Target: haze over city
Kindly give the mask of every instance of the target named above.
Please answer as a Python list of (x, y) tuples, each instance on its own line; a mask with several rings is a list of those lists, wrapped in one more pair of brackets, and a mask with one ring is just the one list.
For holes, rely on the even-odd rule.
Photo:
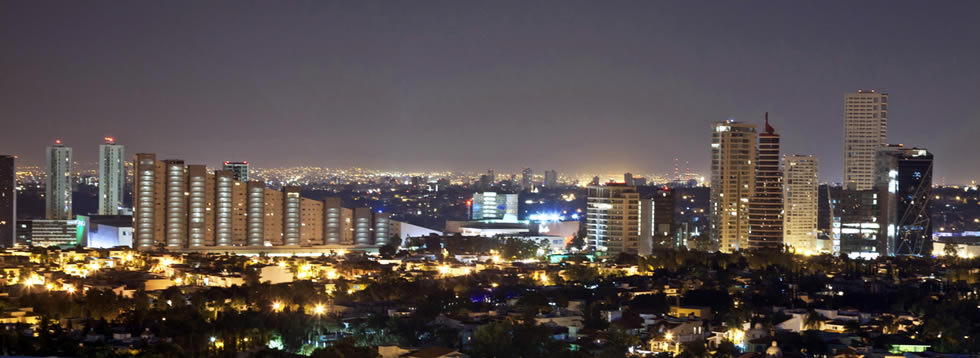
[[(667, 2), (497, 1), (490, 3), (446, 2), (278, 2), (258, 3), (177, 1), (159, 2), (7, 2), (0, 3), (0, 69), (0, 124), (0, 152), (18, 155), (22, 165), (43, 163), (43, 148), (58, 138), (74, 148), (93, 148), (109, 134), (128, 146), (130, 153), (147, 152), (217, 167), (224, 160), (248, 160), (258, 167), (317, 166), (412, 170), (497, 170), (517, 173), (522, 167), (553, 168), (567, 172), (672, 172), (674, 158), (689, 162), (692, 172), (708, 173), (711, 123), (731, 118), (761, 125), (764, 111), (783, 136), (783, 154), (804, 153), (820, 157), (820, 180), (840, 182), (843, 93), (873, 88), (891, 95), (888, 141), (926, 147), (937, 156), (934, 182), (967, 183), (976, 178), (980, 114), (974, 101), (980, 94), (978, 2), (871, 1), (852, 3), (742, 2)], [(95, 162), (96, 150), (77, 150), (76, 162)]]

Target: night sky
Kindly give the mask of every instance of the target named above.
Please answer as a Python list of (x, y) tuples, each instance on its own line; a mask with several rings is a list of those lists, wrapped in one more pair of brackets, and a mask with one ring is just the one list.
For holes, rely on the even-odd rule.
[(247, 160), (261, 167), (304, 165), (408, 170), (433, 169), (517, 171), (529, 165), (539, 173), (551, 167), (566, 172), (672, 172), (674, 158), (690, 161), (692, 171), (708, 174), (711, 123), (730, 118), (762, 124), (764, 111), (783, 136), (783, 152), (818, 155), (822, 180), (840, 181), (843, 92), (874, 88), (890, 93), (889, 142), (926, 147), (936, 153), (936, 182), (961, 183), (980, 177), (976, 162), (980, 147), (980, 1), (769, 1), (480, 1), (165, 1), (2, 1), (0, 11), (0, 154), (18, 154), (25, 164), (42, 163), (44, 147), (58, 138), (74, 148), (77, 161), (95, 161), (100, 139), (109, 134), (127, 146), (127, 156), (142, 151), (217, 167), (222, 160)]

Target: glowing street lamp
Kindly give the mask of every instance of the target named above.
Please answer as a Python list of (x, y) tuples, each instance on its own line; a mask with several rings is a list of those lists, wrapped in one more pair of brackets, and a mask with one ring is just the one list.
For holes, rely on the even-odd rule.
[(314, 308), (314, 313), (318, 315), (323, 315), (321, 314), (325, 313), (325, 306), (321, 304), (317, 304)]
[(272, 307), (275, 312), (278, 312), (282, 310), (282, 308), (283, 308), (281, 303), (277, 301), (272, 304)]

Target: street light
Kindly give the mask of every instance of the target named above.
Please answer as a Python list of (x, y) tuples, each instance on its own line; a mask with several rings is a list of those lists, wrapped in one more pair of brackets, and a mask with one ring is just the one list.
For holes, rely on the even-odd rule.
[(273, 310), (277, 312), (281, 311), (282, 307), (282, 305), (281, 303), (277, 301), (278, 302), (274, 302), (272, 305)]

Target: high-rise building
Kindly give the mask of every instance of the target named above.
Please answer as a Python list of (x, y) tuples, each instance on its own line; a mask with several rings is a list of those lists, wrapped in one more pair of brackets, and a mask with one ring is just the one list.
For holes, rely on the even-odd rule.
[(264, 250), (268, 247), (279, 248), (295, 253), (297, 248), (310, 246), (312, 250), (334, 250), (344, 246), (360, 246), (370, 249), (387, 243), (391, 237), (400, 234), (398, 223), (390, 218), (390, 214), (375, 213), (369, 208), (358, 209), (359, 216), (355, 219), (351, 209), (343, 208), (339, 198), (328, 198), (323, 201), (302, 198), (299, 187), (287, 186), (279, 190), (267, 188), (262, 181), (241, 182), (234, 179), (232, 170), (217, 170), (210, 174), (204, 165), (187, 165), (181, 160), (157, 160), (155, 154), (136, 154), (134, 164), (134, 210), (132, 239), (134, 247), (141, 250), (150, 250), (160, 247), (170, 250), (214, 250), (224, 252), (239, 250)]
[(493, 169), (488, 169), (487, 174), (486, 174), (488, 178), (490, 187), (492, 187), (496, 185), (496, 181), (495, 174)]
[(640, 254), (640, 198), (636, 188), (622, 184), (611, 183), (601, 186), (589, 186), (587, 202), (587, 225), (588, 245), (597, 251), (604, 252), (610, 255), (616, 255), (620, 253)]
[(933, 169), (933, 155), (924, 148), (906, 148), (900, 145), (890, 145), (879, 149), (877, 156), (875, 178), (875, 189), (878, 194), (879, 213), (878, 246), (878, 255), (927, 255), (931, 253), (932, 226), (930, 205)]
[(187, 188), (188, 247), (203, 247), (215, 245), (215, 236), (216, 200), (218, 196), (216, 192), (216, 180), (214, 175), (209, 173), (204, 165), (187, 165), (187, 172), (188, 183)]
[(531, 168), (526, 168), (522, 170), (521, 185), (521, 190), (533, 190), (533, 172)]
[(888, 94), (873, 90), (860, 90), (855, 93), (845, 93), (844, 110), (843, 186), (847, 189), (850, 182), (855, 184), (853, 190), (871, 190), (874, 184), (874, 175), (876, 155), (876, 151), (887, 142)]
[(46, 188), (45, 192), (46, 204), (46, 213), (45, 217), (50, 220), (64, 220), (73, 219), (72, 214), (72, 148), (64, 146), (60, 140), (56, 140), (55, 145), (47, 147), (46, 154)]
[(712, 243), (718, 250), (726, 253), (748, 248), (749, 240), (749, 201), (753, 197), (755, 188), (756, 130), (755, 125), (728, 120), (714, 124), (713, 128), (711, 148), (710, 220), (711, 224), (710, 236)]
[(557, 186), (557, 171), (553, 170), (546, 170), (545, 173), (544, 181), (543, 186), (547, 188), (556, 188)]
[(878, 221), (879, 211), (878, 193), (874, 190), (855, 190), (856, 183), (849, 183), (849, 187), (841, 189), (839, 204), (834, 209), (834, 216), (839, 218), (839, 227), (834, 228), (840, 241), (840, 253), (853, 258), (873, 258), (878, 256), (877, 238), (880, 225)]
[(123, 204), (125, 180), (125, 161), (124, 146), (115, 143), (114, 138), (110, 137), (105, 137), (105, 143), (100, 146), (99, 166), (98, 171), (99, 179), (98, 183), (99, 195), (99, 202), (98, 215), (118, 215)]
[(676, 237), (674, 230), (674, 212), (675, 204), (674, 191), (666, 186), (655, 192), (652, 196), (640, 200), (639, 212), (640, 222), (640, 243), (639, 254), (649, 256), (654, 248), (679, 248), (680, 244)]
[(233, 175), (233, 179), (244, 183), (249, 181), (249, 163), (246, 161), (225, 161), (223, 165), (223, 170), (230, 170)]
[(187, 206), (187, 175), (185, 166), (183, 160), (164, 160), (165, 176), (165, 182), (164, 191), (166, 206), (165, 214), (166, 226), (165, 224), (166, 235), (165, 244), (167, 248), (182, 248), (186, 246), (188, 228), (187, 225), (188, 215)]
[(624, 184), (632, 186), (634, 185), (632, 173), (627, 172), (627, 173), (624, 174)]
[(472, 220), (490, 220), (510, 222), (518, 222), (518, 194), (508, 194), (492, 192), (479, 192), (473, 194), (471, 209), (471, 216)]
[(10, 155), (0, 155), (0, 247), (10, 247), (14, 246), (16, 234), (16, 176), (15, 157)]
[(342, 207), (341, 199), (337, 197), (329, 197), (324, 199), (324, 220), (325, 240), (327, 245), (351, 245), (354, 243), (353, 238), (353, 213), (352, 209)]
[(143, 250), (152, 249), (159, 244), (165, 244), (164, 232), (166, 197), (164, 190), (166, 181), (165, 176), (165, 167), (163, 162), (156, 160), (155, 154), (140, 153), (135, 155), (134, 161), (133, 196), (133, 242), (135, 248)]
[[(784, 190), (783, 239), (785, 244), (793, 248), (799, 253), (818, 252), (821, 248), (817, 248), (818, 210), (818, 161), (813, 155), (792, 155), (785, 157), (784, 168)], [(828, 252), (830, 248), (826, 248)]]
[(765, 132), (758, 134), (757, 157), (755, 163), (755, 174), (754, 193), (750, 200), (749, 211), (749, 248), (780, 248), (783, 244), (783, 191), (782, 172), (780, 168), (780, 136), (768, 122), (768, 112), (765, 114)]

